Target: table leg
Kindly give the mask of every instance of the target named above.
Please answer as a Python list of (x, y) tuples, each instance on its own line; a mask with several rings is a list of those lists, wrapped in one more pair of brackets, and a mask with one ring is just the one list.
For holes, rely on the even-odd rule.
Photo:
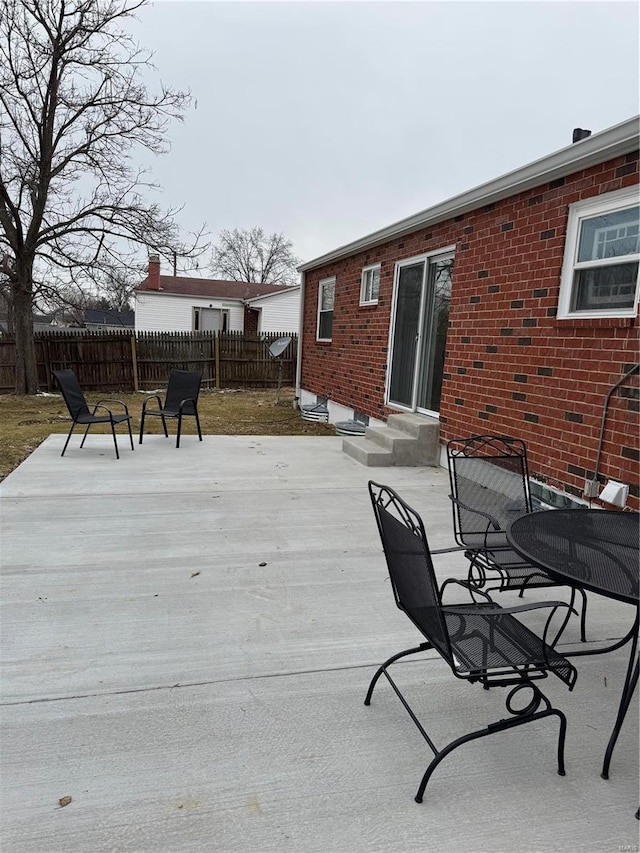
[(632, 643), (630, 658), (625, 679), (621, 700), (615, 724), (607, 746), (601, 775), (603, 779), (609, 779), (609, 769), (613, 751), (615, 745), (638, 681), (639, 671), (639, 663), (637, 655), (637, 634), (635, 634)]

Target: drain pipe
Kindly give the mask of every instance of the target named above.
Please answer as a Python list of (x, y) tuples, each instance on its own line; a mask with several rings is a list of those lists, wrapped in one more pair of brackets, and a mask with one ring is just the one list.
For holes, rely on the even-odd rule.
[(585, 482), (585, 496), (590, 499), (597, 497), (599, 488), (598, 477), (604, 438), (605, 425), (610, 399), (613, 394), (627, 379), (640, 370), (640, 364), (636, 363), (613, 386), (609, 390), (606, 396), (604, 404), (600, 432), (598, 447), (593, 478)]
[(300, 297), (299, 320), (299, 324), (297, 346), (297, 356), (295, 386), (295, 394), (293, 406), (296, 409), (300, 408), (301, 388), (302, 358), (303, 327), (304, 323), (305, 299), (305, 272), (300, 270)]

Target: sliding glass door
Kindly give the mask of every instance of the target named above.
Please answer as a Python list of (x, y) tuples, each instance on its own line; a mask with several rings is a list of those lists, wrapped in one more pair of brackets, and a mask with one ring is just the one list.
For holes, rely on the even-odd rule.
[(389, 405), (404, 409), (434, 414), (438, 414), (448, 324), (453, 266), (453, 251), (445, 252), (397, 263), (391, 329), (390, 366), (387, 397)]

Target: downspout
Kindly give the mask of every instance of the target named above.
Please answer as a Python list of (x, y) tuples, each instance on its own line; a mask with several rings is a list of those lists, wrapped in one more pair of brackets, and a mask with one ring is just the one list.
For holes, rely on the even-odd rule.
[(614, 392), (629, 378), (640, 369), (640, 364), (636, 363), (610, 388), (606, 396), (603, 409), (600, 432), (593, 477), (592, 480), (585, 483), (585, 492), (587, 497), (592, 498), (597, 496), (598, 490), (598, 477), (604, 440), (605, 424), (610, 400)]
[(305, 290), (305, 271), (300, 271), (300, 301), (299, 326), (297, 348), (296, 381), (294, 404), (294, 408), (299, 408), (300, 404), (301, 389), (302, 351), (303, 329)]

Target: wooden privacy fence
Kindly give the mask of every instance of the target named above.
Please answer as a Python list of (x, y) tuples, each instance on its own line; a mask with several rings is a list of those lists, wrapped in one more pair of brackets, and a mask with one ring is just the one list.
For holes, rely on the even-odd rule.
[[(153, 390), (166, 384), (170, 369), (202, 370), (204, 388), (254, 387), (275, 387), (278, 383), (280, 369), (282, 385), (295, 385), (297, 350), (297, 336), (274, 333), (259, 335), (246, 335), (241, 332), (204, 332), (182, 333), (146, 332), (135, 334), (126, 331), (69, 333), (48, 331), (35, 333), (36, 358), (39, 388), (44, 391), (59, 391), (51, 371), (68, 367), (74, 370), (84, 391)], [(1, 338), (0, 343), (0, 393), (12, 393), (15, 389), (15, 341), (11, 338)], [(291, 342), (280, 358), (274, 358), (269, 351), (269, 345), (282, 336), (292, 337)]]

